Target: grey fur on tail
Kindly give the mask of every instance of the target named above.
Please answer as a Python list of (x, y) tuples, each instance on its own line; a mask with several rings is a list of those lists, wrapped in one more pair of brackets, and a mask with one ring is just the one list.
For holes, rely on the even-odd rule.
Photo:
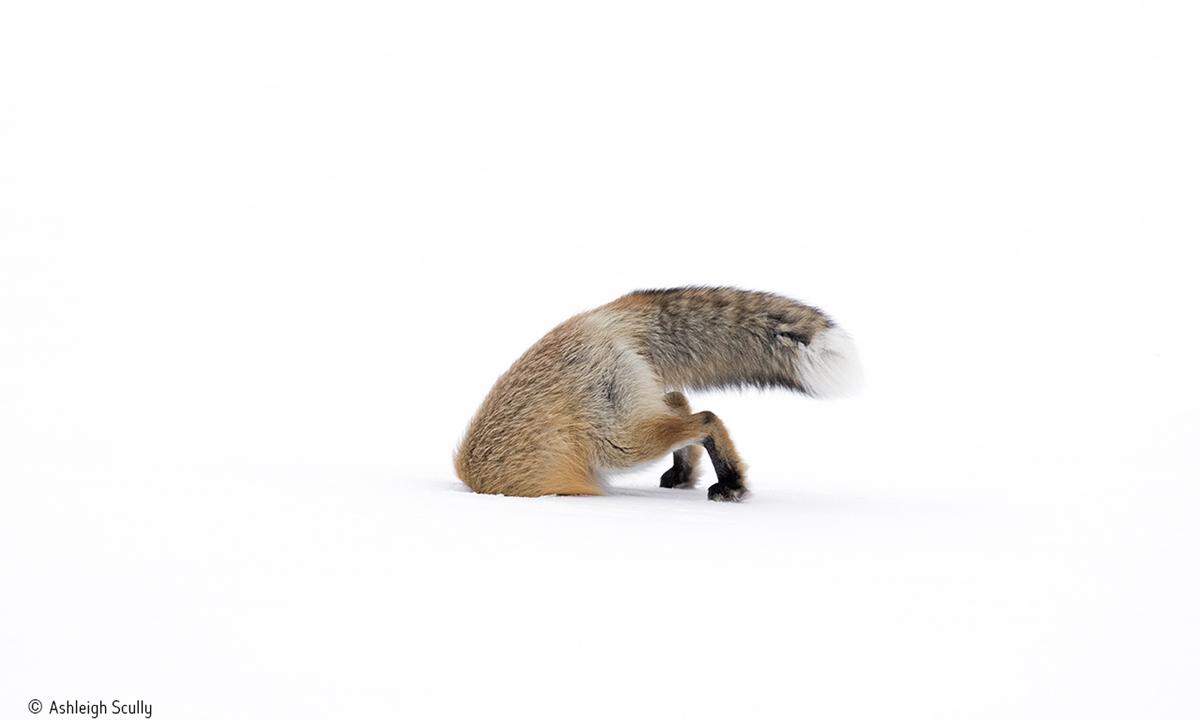
[(746, 387), (785, 388), (819, 398), (843, 397), (853, 393), (861, 386), (862, 372), (855, 346), (850, 336), (820, 309), (777, 294), (724, 287), (688, 287), (663, 290), (637, 291), (628, 295), (652, 304), (654, 312), (643, 330), (639, 348), (659, 373), (668, 386), (684, 389), (712, 389)]

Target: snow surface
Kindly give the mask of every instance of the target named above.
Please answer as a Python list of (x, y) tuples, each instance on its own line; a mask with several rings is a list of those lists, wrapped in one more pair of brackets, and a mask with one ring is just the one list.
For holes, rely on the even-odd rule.
[[(1087, 495), (1022, 500), (979, 492), (863, 491), (852, 475), (837, 479), (843, 490), (801, 490), (799, 482), (758, 478), (754, 501), (734, 506), (707, 502), (702, 492), (629, 486), (601, 500), (562, 498), (527, 500), (474, 496), (442, 477), (412, 477), (392, 468), (278, 468), (167, 471), (141, 474), (33, 474), (3, 511), (6, 577), (14, 579), (5, 601), (5, 701), (52, 695), (145, 697), (162, 717), (311, 717), (409, 713), (442, 717), (492, 715), (609, 717), (626, 713), (675, 717), (808, 713), (832, 717), (1185, 716), (1193, 704), (1197, 585), (1193, 569), (1195, 492), (1163, 493), (1164, 476), (1102, 474)], [(1051, 488), (1067, 469), (1045, 467), (1019, 479)]]
[[(0, 717), (28, 717), (28, 700), (148, 700), (156, 718), (474, 717), (1195, 718), (1200, 596), (1200, 338), (1196, 331), (1200, 177), (1197, 10), (1187, 3), (793, 4), (270, 3), (253, 0), (194, 7), (127, 3), (7, 4), (0, 28)], [(695, 394), (691, 405), (720, 414), (748, 465), (753, 496), (738, 506), (705, 501), (710, 468), (696, 490), (659, 490), (657, 468), (619, 478), (608, 497), (521, 499), (472, 495), (453, 478), (450, 451), (495, 377), (554, 323), (636, 287), (730, 283), (816, 302), (854, 335), (867, 377), (862, 395), (828, 403), (782, 394)]]

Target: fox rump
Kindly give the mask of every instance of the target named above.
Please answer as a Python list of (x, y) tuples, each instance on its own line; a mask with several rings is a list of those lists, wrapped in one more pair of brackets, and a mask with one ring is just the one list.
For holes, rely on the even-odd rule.
[(454, 456), (457, 475), (475, 492), (519, 496), (602, 494), (605, 476), (636, 467), (673, 453), (673, 465), (661, 478), (661, 487), (689, 488), (695, 485), (702, 449), (708, 453), (718, 480), (708, 490), (709, 500), (738, 501), (746, 495), (745, 468), (722, 421), (713, 412), (692, 412), (682, 391), (741, 387), (780, 388), (819, 398), (839, 397), (855, 391), (862, 375), (852, 339), (819, 309), (775, 294), (720, 286), (637, 291), (563, 322), (526, 351), (496, 383), (473, 418)]

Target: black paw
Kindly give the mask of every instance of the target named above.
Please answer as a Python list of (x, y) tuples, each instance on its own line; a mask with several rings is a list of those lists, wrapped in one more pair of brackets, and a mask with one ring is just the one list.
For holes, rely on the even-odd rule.
[(708, 492), (708, 499), (713, 501), (724, 502), (740, 502), (748, 493), (745, 486), (734, 486), (723, 484), (719, 482), (709, 487)]
[(660, 487), (665, 488), (689, 488), (693, 487), (695, 483), (695, 479), (689, 469), (678, 465), (674, 465), (662, 474), (660, 482)]

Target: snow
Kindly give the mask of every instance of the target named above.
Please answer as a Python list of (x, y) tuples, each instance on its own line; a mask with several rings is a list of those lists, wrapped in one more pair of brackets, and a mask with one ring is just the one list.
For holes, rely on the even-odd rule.
[[(702, 492), (625, 486), (602, 500), (567, 498), (529, 500), (475, 496), (442, 477), (407, 477), (395, 468), (208, 468), (128, 476), (103, 474), (38, 476), (4, 511), (5, 547), (20, 549), (5, 567), (22, 589), (6, 598), (7, 695), (138, 696), (154, 702), (162, 716), (314, 716), (401, 712), (451, 718), (506, 710), (520, 715), (603, 717), (625, 712), (700, 717), (804, 711), (833, 717), (979, 715), (1171, 716), (1191, 703), (1197, 582), (1179, 548), (1194, 542), (1195, 490), (1170, 494), (1118, 482), (1081, 497), (1025, 502), (980, 492), (856, 492), (853, 477), (839, 479), (844, 489), (815, 491), (761, 478), (753, 501), (734, 507), (707, 502)], [(1030, 480), (1053, 487), (1054, 471)], [(1128, 478), (1146, 486), (1164, 478)]]
[[(1001, 14), (935, 5), (739, 6), (467, 4), (285, 5), (254, 1), (196, 11), (133, 4), (11, 7), (0, 30), (0, 716), (25, 716), (29, 700), (149, 701), (157, 718), (459, 717), (1195, 718), (1200, 487), (1200, 337), (1195, 334), (1200, 104), (1195, 93), (1195, 9), (1181, 5), (1012, 4)], [(705, 501), (711, 468), (694, 491), (657, 488), (668, 461), (616, 480), (607, 497), (523, 499), (472, 495), (452, 477), (451, 450), (494, 378), (555, 322), (635, 288), (724, 283), (788, 294), (821, 305), (855, 338), (867, 380), (860, 396), (828, 402), (779, 393), (695, 394), (691, 407), (719, 413), (749, 468), (750, 499), (738, 505)]]

